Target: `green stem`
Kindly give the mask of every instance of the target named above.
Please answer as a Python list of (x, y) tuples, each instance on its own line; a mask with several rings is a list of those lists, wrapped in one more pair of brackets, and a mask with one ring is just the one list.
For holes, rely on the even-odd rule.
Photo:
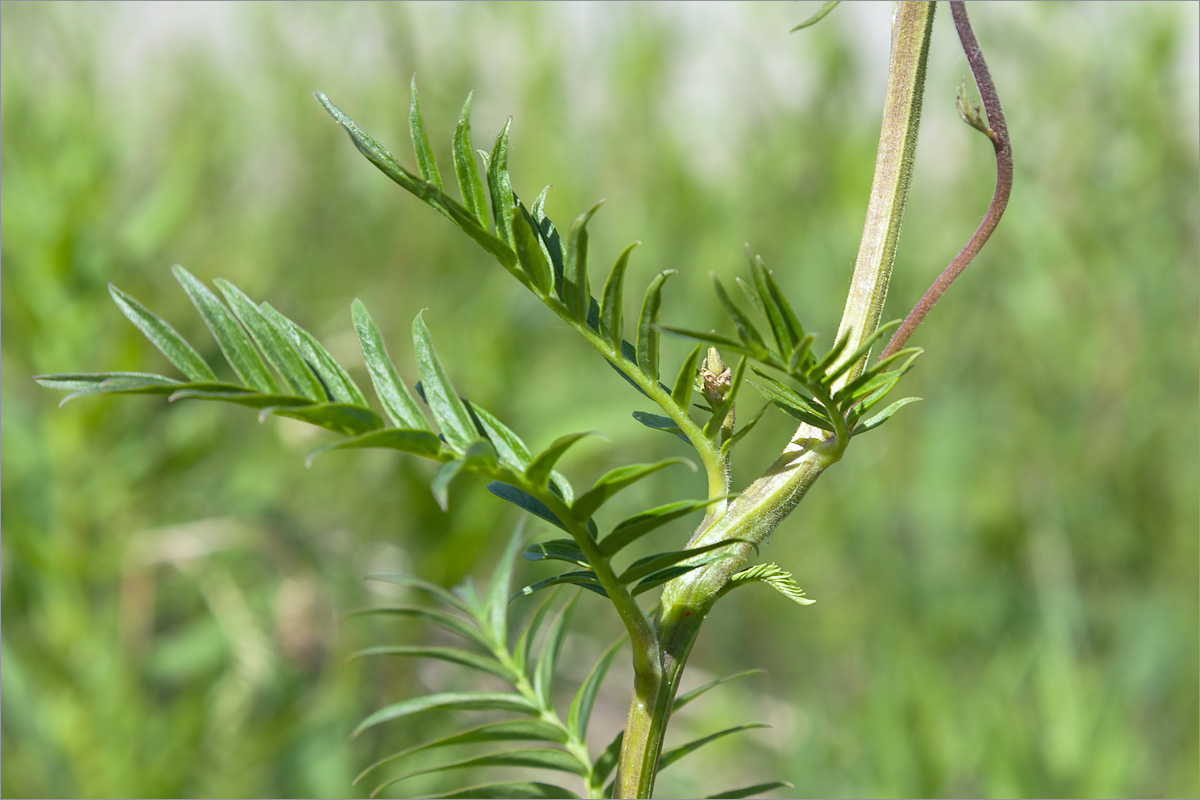
[[(850, 289), (837, 338), (850, 337), (844, 353), (854, 353), (878, 327), (888, 287), (908, 194), (920, 118), (929, 44), (935, 6), (933, 2), (896, 2), (894, 6), (892, 45), (888, 84), (873, 184), (862, 238)], [(867, 361), (865, 356), (835, 383), (835, 391), (861, 375)]]
[[(661, 671), (650, 680), (636, 682), (618, 769), (616, 791), (618, 797), (650, 797), (657, 772), (657, 764), (679, 680), (702, 623), (731, 575), (743, 565), (757, 546), (793, 510), (816, 479), (844, 453), (848, 437), (843, 425), (834, 436), (802, 424), (775, 464), (713, 520), (706, 519), (688, 546), (700, 546), (736, 537), (753, 543), (732, 543), (725, 552), (732, 556), (682, 576), (664, 586), (657, 628)], [(889, 79), (875, 173), (864, 233), (839, 333), (849, 339), (844, 352), (853, 353), (877, 328), (887, 290), (912, 170), (934, 8), (932, 1), (895, 3)], [(862, 374), (866, 358), (842, 375), (835, 390)]]

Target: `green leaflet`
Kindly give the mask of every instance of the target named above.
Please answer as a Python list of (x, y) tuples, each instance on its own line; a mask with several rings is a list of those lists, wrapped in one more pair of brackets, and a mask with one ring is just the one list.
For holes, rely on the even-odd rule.
[(722, 443), (721, 448), (721, 456), (726, 457), (731, 450), (754, 428), (765, 412), (769, 405), (765, 405), (747, 422), (738, 425), (734, 434)]
[(565, 523), (556, 516), (550, 510), (544, 503), (518, 488), (498, 481), (493, 481), (487, 487), (490, 492), (499, 497), (515, 504), (527, 511), (565, 531), (567, 530)]
[(460, 798), (494, 798), (498, 800), (506, 800), (518, 798), (530, 798), (534, 800), (550, 800), (579, 798), (577, 794), (559, 786), (538, 782), (503, 782), (477, 785), (443, 794), (431, 796), (430, 800), (456, 800)]
[(382, 336), (363, 303), (357, 297), (352, 304), (352, 316), (360, 347), (374, 387), (390, 420), (399, 428), (429, 431), (429, 426), (411, 394), (399, 376), (388, 355)]
[(420, 111), (415, 74), (411, 79), (410, 90), (410, 104), (409, 121), (410, 137), (412, 141), (420, 175), (427, 182), (431, 183), (439, 190), (443, 189), (441, 179), (433, 152), (430, 146)]
[(576, 693), (568, 712), (567, 724), (579, 741), (585, 741), (591, 713), (601, 685), (616, 655), (627, 640), (627, 636), (622, 636), (601, 655)]
[(723, 497), (709, 500), (680, 501), (653, 508), (630, 517), (622, 521), (600, 543), (601, 552), (610, 558), (622, 549), (648, 533), (674, 520), (727, 498)]
[(679, 408), (684, 410), (688, 408), (696, 381), (696, 371), (703, 345), (698, 343), (685, 359), (680, 368), (672, 392), (672, 400)]
[(452, 151), (456, 177), (463, 200), (463, 204), (480, 229), (486, 230), (488, 224), (486, 195), (474, 159), (474, 152), (471, 145), (469, 117), (473, 93), (469, 93), (464, 103), (452, 140)]
[(538, 223), (524, 206), (518, 203), (511, 208), (510, 223), (519, 262), (535, 291), (543, 299), (551, 298), (554, 290), (554, 276), (552, 267), (538, 231)]
[(642, 372), (653, 381), (658, 381), (659, 365), (659, 332), (655, 326), (661, 304), (661, 291), (666, 279), (672, 275), (677, 274), (677, 270), (665, 270), (655, 277), (646, 291), (638, 321), (637, 336), (637, 363)]
[(410, 575), (399, 573), (369, 574), (366, 579), (389, 583), (400, 586), (414, 588), (427, 593), (442, 603), (458, 610), (470, 616), (474, 615), (474, 609), (460, 599), (457, 595), (434, 583)]
[(276, 395), (262, 394), (240, 387), (233, 387), (216, 384), (187, 384), (179, 387), (168, 398), (170, 402), (187, 399), (220, 401), (262, 410), (258, 420), (265, 423), (265, 414), (269, 414), (276, 408), (292, 406), (301, 407), (312, 405), (311, 400), (293, 395)]
[(732, 538), (701, 547), (652, 555), (639, 559), (631, 564), (617, 579), (622, 583), (631, 583), (695, 557), (734, 543), (753, 543), (748, 540), (736, 538)]
[(320, 381), (304, 361), (293, 345), (268, 319), (262, 310), (237, 287), (228, 281), (219, 278), (214, 281), (237, 318), (248, 332), (266, 359), (294, 393), (316, 402), (326, 401), (325, 389)]
[(508, 631), (508, 601), (511, 581), (517, 555), (525, 538), (524, 529), (524, 519), (515, 528), (505, 548), (496, 564), (487, 592), (485, 602), (487, 627), (494, 642), (503, 647), (507, 647)]
[(512, 119), (508, 118), (496, 139), (487, 166), (487, 179), (498, 237), (515, 253), (515, 247), (509, 210), (513, 205), (513, 193), (507, 169), (507, 160), (509, 135)]
[[(530, 662), (534, 643), (544, 620), (551, 610), (558, 593), (554, 591), (549, 594), (525, 623), (513, 649), (514, 660), (520, 670), (525, 673)], [(522, 596), (519, 592), (517, 596)], [(511, 604), (513, 598), (509, 600)]]
[(622, 304), (624, 278), (631, 252), (641, 242), (634, 242), (626, 247), (616, 260), (603, 287), (599, 313), (599, 330), (602, 337), (611, 344), (615, 352), (620, 352), (623, 335)]
[(578, 519), (589, 519), (601, 505), (622, 489), (661, 469), (677, 464), (686, 464), (695, 472), (695, 467), (688, 459), (678, 458), (670, 458), (655, 463), (631, 465), (614, 469), (600, 478), (589, 491), (577, 499), (572, 506), (572, 510)]
[(705, 745), (733, 734), (748, 730), (772, 727), (764, 723), (749, 723), (732, 727), (663, 751), (660, 757), (658, 768), (660, 772)]
[(719, 278), (713, 273), (712, 278), (719, 301), (735, 323), (735, 328), (743, 344), (755, 358), (762, 360), (767, 355), (767, 349), (761, 335), (749, 317), (728, 295)]
[(230, 364), (239, 378), (244, 384), (264, 393), (279, 394), (280, 388), (271, 375), (264, 361), (239, 324), (211, 291), (181, 266), (173, 265), (172, 272), (192, 301)]
[[(40, 385), (47, 388), (71, 391), (59, 404), (60, 408), (75, 398), (95, 394), (122, 393), (171, 394), (181, 387), (192, 385), (215, 386), (226, 386), (222, 384), (186, 384), (164, 376), (146, 373), (124, 372), (111, 372), (107, 373), (63, 373), (34, 376), (34, 380)], [(244, 392), (240, 387), (231, 387)]]
[(370, 409), (354, 405), (338, 403), (327, 403), (314, 405), (300, 406), (270, 407), (270, 414), (299, 420), (350, 436), (354, 436), (383, 428), (383, 420)]
[(478, 626), (472, 621), (457, 615), (436, 609), (417, 606), (394, 606), (362, 609), (348, 613), (345, 618), (360, 616), (386, 616), (391, 615), (417, 618), (462, 637), (488, 650), (494, 645)]
[[(790, 30), (791, 33), (814, 25), (819, 22), (837, 6), (840, 0), (827, 0), (816, 13)], [(722, 798), (727, 795), (721, 795)], [(730, 798), (734, 795), (728, 795)]]
[[(416, 776), (458, 769), (504, 766), (549, 769), (582, 776), (586, 774), (586, 769), (575, 757), (560, 749), (543, 747), (517, 749), (486, 754), (438, 766), (412, 771), (381, 784), (370, 794), (374, 798), (383, 788)], [(490, 796), (474, 794), (475, 797)]]
[(541, 487), (545, 486), (550, 477), (556, 463), (573, 444), (589, 436), (604, 436), (596, 431), (569, 434), (558, 437), (550, 446), (536, 456), (525, 471), (525, 477), (531, 484)]
[(316, 91), (314, 95), (330, 115), (345, 129), (359, 151), (384, 174), (399, 185), (445, 216), (491, 255), (504, 267), (524, 281), (524, 276), (516, 269), (516, 255), (507, 242), (489, 233), (476, 217), (462, 205), (445, 194), (434, 185), (423, 180), (406, 169), (384, 148), (360, 128), (322, 93)]
[(110, 282), (108, 288), (112, 298), (122, 312), (164, 356), (190, 380), (194, 382), (216, 382), (217, 378), (208, 364), (174, 328), (135, 299), (118, 288)]
[(676, 421), (668, 417), (651, 413), (638, 411), (633, 411), (632, 415), (635, 420), (649, 428), (672, 434), (678, 437), (689, 444), (691, 443)]
[(633, 597), (655, 588), (668, 581), (694, 570), (708, 565), (717, 561), (733, 557), (731, 554), (715, 554), (690, 564), (684, 564), (668, 567), (654, 572), (644, 578), (629, 591)]
[(502, 463), (519, 473), (524, 472), (533, 458), (526, 444), (512, 431), (495, 417), (480, 406), (464, 399), (464, 403), (474, 420), (476, 429), (490, 440), (495, 448)]
[(878, 414), (856, 425), (851, 431), (851, 436), (854, 436), (877, 427), (885, 422), (902, 407), (911, 403), (920, 401), (923, 398), (915, 397), (908, 397), (894, 402)]
[(704, 332), (659, 324), (657, 328), (661, 331), (682, 338), (689, 339), (720, 348), (721, 350), (750, 356), (750, 350), (740, 342), (714, 332)]
[(365, 398), (348, 374), (319, 342), (314, 336), (265, 302), (259, 305), (266, 317), (292, 344), (320, 378), (331, 399), (338, 402), (365, 407), (368, 405)]
[(747, 260), (750, 273), (761, 304), (770, 326), (780, 353), (788, 353), (804, 335), (804, 331), (792, 309), (775, 283), (760, 257), (751, 259), (747, 248)]
[(465, 666), (492, 674), (509, 681), (514, 680), (516, 675), (493, 657), (456, 648), (444, 647), (431, 647), (396, 645), (366, 647), (350, 655), (346, 660), (347, 664), (357, 659), (378, 656), (390, 656), (427, 658)]
[(529, 545), (522, 554), (522, 557), (529, 561), (554, 560), (568, 562), (590, 570), (591, 566), (585, 555), (578, 547), (573, 539), (558, 539)]
[(568, 741), (565, 732), (557, 726), (538, 719), (507, 719), (483, 724), (418, 745), (387, 756), (373, 763), (361, 772), (354, 780), (354, 784), (358, 784), (364, 777), (380, 767), (416, 753), (448, 746), (504, 741), (525, 740), (544, 741), (556, 744), (564, 744)]
[(566, 584), (574, 585), (591, 591), (604, 597), (608, 596), (606, 591), (590, 569), (565, 573), (545, 579), (523, 587), (512, 596), (511, 600), (515, 600), (520, 597), (529, 595), (546, 588)]
[(672, 707), (672, 714), (676, 713), (685, 706), (697, 699), (704, 694), (721, 685), (747, 677), (759, 674), (765, 674), (766, 670), (757, 668), (742, 671), (709, 682), (677, 696)]
[(362, 448), (379, 448), (392, 449), (427, 458), (438, 460), (448, 460), (452, 456), (443, 452), (441, 440), (431, 432), (400, 429), (385, 429), (372, 431), (361, 435), (340, 440), (317, 448), (310, 452), (306, 459), (306, 465), (310, 466), (316, 458), (334, 450)]
[(390, 705), (371, 714), (353, 730), (352, 739), (370, 727), (430, 710), (446, 710), (469, 711), (475, 710), (504, 711), (536, 715), (537, 707), (521, 695), (509, 692), (446, 692), (414, 698)]
[(568, 603), (562, 608), (548, 630), (544, 644), (536, 664), (533, 677), (533, 687), (544, 708), (552, 708), (552, 686), (556, 667), (567, 633), (568, 628), (580, 595), (576, 592)]
[(428, 328), (423, 321), (423, 310), (413, 320), (413, 337), (419, 370), (426, 399), (448, 444), (461, 453), (476, 437), (476, 429), (473, 421), (465, 406), (451, 385), (436, 355)]
[(577, 217), (568, 234), (562, 291), (562, 299), (571, 315), (579, 321), (584, 321), (588, 314), (591, 298), (587, 270), (587, 257), (588, 241), (587, 226), (590, 220), (602, 203), (598, 202)]
[(739, 586), (754, 582), (760, 582), (765, 583), (792, 601), (802, 606), (811, 605), (814, 601), (806, 597), (804, 592), (795, 581), (792, 575), (774, 563), (757, 565), (733, 574), (729, 581), (721, 590), (723, 594)]
[(439, 469), (431, 483), (431, 489), (436, 501), (443, 512), (448, 511), (448, 495), (449, 485), (465, 466), (465, 460), (456, 459), (446, 463)]
[(707, 796), (704, 800), (738, 800), (760, 794), (780, 788), (795, 788), (792, 783), (785, 781), (772, 781), (732, 790)]
[(765, 398), (798, 420), (827, 431), (833, 432), (833, 425), (828, 416), (828, 411), (817, 402), (800, 394), (766, 374), (756, 369), (754, 370), (763, 382), (751, 382), (752, 386)]

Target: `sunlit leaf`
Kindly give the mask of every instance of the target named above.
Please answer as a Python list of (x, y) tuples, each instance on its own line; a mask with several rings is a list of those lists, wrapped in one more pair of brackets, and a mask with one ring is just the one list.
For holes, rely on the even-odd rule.
[(805, 596), (805, 592), (796, 582), (791, 573), (784, 570), (775, 563), (756, 565), (734, 574), (722, 589), (723, 593), (739, 586), (754, 582), (761, 582), (766, 584), (794, 602), (802, 606), (812, 605), (815, 601)]
[(486, 596), (485, 604), (487, 625), (494, 641), (507, 648), (508, 632), (508, 604), (514, 567), (517, 555), (525, 538), (524, 527), (524, 518), (515, 528), (495, 565)]
[(634, 411), (632, 414), (633, 418), (640, 423), (650, 428), (673, 434), (691, 445), (691, 443), (676, 421), (668, 417), (641, 411)]
[(236, 317), (249, 334), (263, 355), (292, 391), (313, 401), (322, 402), (327, 399), (324, 387), (293, 345), (266, 316), (264, 312), (237, 287), (228, 281), (218, 278), (214, 281)]
[[(495, 752), (469, 758), (447, 764), (412, 771), (382, 784), (372, 792), (372, 797), (376, 796), (383, 788), (416, 776), (452, 770), (485, 767), (516, 767), (549, 769), (582, 776), (586, 774), (586, 770), (577, 758), (562, 750), (555, 748), (537, 747)], [(564, 796), (556, 793), (548, 796), (559, 797)], [(497, 795), (475, 795), (490, 797)], [(460, 794), (451, 796), (467, 796)]]
[(865, 432), (877, 427), (885, 422), (901, 408), (911, 403), (920, 401), (923, 398), (915, 397), (906, 397), (891, 404), (878, 414), (856, 425), (851, 432), (851, 437)]
[(510, 227), (513, 233), (518, 260), (539, 295), (544, 298), (551, 296), (554, 289), (554, 276), (552, 267), (538, 232), (538, 224), (522, 204), (514, 205), (511, 211)]
[(582, 587), (607, 598), (607, 592), (591, 570), (564, 573), (548, 578), (523, 587), (512, 597), (513, 601), (519, 597), (529, 595), (546, 588), (566, 584)]
[(568, 712), (567, 725), (574, 733), (577, 740), (585, 741), (591, 713), (601, 685), (616, 655), (628, 637), (622, 636), (619, 640), (609, 647), (601, 656), (577, 691)]
[(431, 489), (435, 499), (442, 511), (447, 511), (449, 503), (448, 496), (449, 487), (453, 480), (463, 469), (465, 461), (460, 458), (444, 463), (439, 469), (431, 483)]
[(387, 352), (382, 336), (363, 303), (357, 297), (352, 304), (352, 316), (361, 350), (376, 392), (393, 424), (400, 428), (429, 431), (429, 426), (412, 396), (398, 374)]
[(487, 180), (498, 237), (510, 247), (515, 249), (509, 211), (513, 205), (513, 193), (507, 167), (508, 157), (509, 133), (512, 121), (509, 117), (497, 137), (487, 163)]
[(780, 788), (795, 788), (792, 783), (784, 781), (775, 781), (754, 785), (707, 796), (704, 800), (737, 800)]
[(528, 481), (536, 486), (544, 486), (557, 462), (571, 446), (582, 439), (592, 435), (601, 436), (600, 432), (590, 431), (564, 435), (559, 437), (549, 446), (535, 457), (525, 472), (525, 477)]
[(618, 580), (622, 583), (630, 583), (641, 579), (649, 575), (711, 551), (735, 543), (746, 543), (750, 540), (732, 538), (700, 547), (646, 556), (633, 562), (627, 569), (618, 576)]
[(487, 487), (490, 492), (499, 497), (515, 504), (527, 511), (565, 531), (567, 527), (544, 503), (521, 489), (498, 481), (493, 481)]
[(493, 644), (474, 621), (437, 609), (418, 606), (390, 606), (384, 607), (360, 609), (347, 614), (345, 618), (360, 616), (396, 616), (417, 618), (460, 636), (479, 645), (486, 650), (492, 648)]
[(590, 569), (590, 565), (585, 555), (572, 539), (558, 539), (529, 545), (522, 554), (522, 557), (530, 561), (553, 560), (563, 561)]
[(326, 403), (303, 406), (272, 408), (270, 414), (295, 419), (350, 436), (354, 436), (384, 427), (382, 419), (370, 409), (352, 405), (336, 403)]
[(552, 689), (556, 668), (573, 614), (580, 596), (577, 591), (559, 612), (548, 630), (533, 673), (533, 688), (541, 700), (543, 707), (552, 708)]
[(670, 458), (655, 463), (631, 465), (614, 469), (600, 478), (591, 489), (576, 500), (572, 506), (572, 510), (579, 519), (589, 518), (600, 506), (619, 491), (657, 471), (676, 464), (685, 464), (695, 471), (695, 467), (690, 461), (680, 458)]
[(443, 434), (450, 445), (461, 452), (477, 437), (475, 425), (465, 406), (451, 385), (437, 357), (429, 331), (424, 322), (422, 310), (413, 320), (413, 340), (425, 397)]
[(638, 246), (641, 242), (634, 242), (626, 247), (617, 258), (603, 287), (599, 314), (599, 328), (601, 336), (610, 343), (619, 353), (623, 336), (622, 306), (623, 298), (623, 282), (630, 255), (634, 247)]
[(574, 318), (581, 321), (586, 318), (591, 301), (587, 270), (588, 248), (588, 238), (587, 225), (602, 203), (597, 203), (578, 216), (572, 225), (568, 234), (562, 291), (562, 298), (568, 310)]
[(676, 378), (672, 393), (672, 399), (676, 406), (684, 410), (688, 408), (696, 381), (696, 372), (701, 352), (704, 346), (703, 344), (697, 344), (682, 363)]
[(749, 669), (713, 680), (677, 696), (672, 707), (672, 714), (676, 713), (682, 708), (718, 686), (737, 680), (759, 674), (765, 674), (766, 670), (760, 669)]
[(521, 695), (509, 692), (484, 692), (480, 693), (462, 692), (448, 692), (421, 696), (390, 705), (371, 714), (354, 729), (352, 738), (371, 727), (387, 722), (432, 710), (475, 711), (502, 711), (536, 715), (539, 711), (532, 702)]
[(430, 647), (398, 645), (368, 647), (355, 652), (348, 657), (346, 663), (359, 659), (376, 656), (389, 656), (427, 658), (465, 666), (492, 674), (509, 681), (514, 680), (516, 675), (493, 657), (456, 648), (444, 647)]
[(564, 745), (568, 739), (566, 732), (559, 726), (537, 719), (508, 719), (483, 724), (393, 753), (371, 764), (355, 778), (354, 784), (358, 784), (364, 777), (380, 767), (416, 753), (449, 746), (486, 743), (500, 741), (518, 741), (522, 740), (543, 741)]
[(429, 142), (419, 107), (419, 101), (415, 75), (411, 78), (410, 91), (410, 102), (409, 123), (410, 135), (413, 145), (419, 172), (422, 178), (435, 186), (440, 190), (443, 188), (441, 179), (434, 155)]
[(437, 436), (427, 431), (416, 431), (400, 429), (384, 429), (341, 440), (316, 448), (307, 455), (306, 464), (310, 466), (316, 458), (329, 452), (342, 449), (373, 448), (392, 449), (427, 458), (439, 460), (448, 460), (452, 456), (442, 451), (442, 443)]
[(506, 800), (520, 798), (526, 798), (532, 800), (557, 800), (579, 798), (577, 794), (559, 786), (538, 782), (502, 782), (477, 785), (443, 794), (431, 795), (429, 800), (457, 800), (461, 798), (493, 798), (497, 800)]
[(217, 378), (210, 367), (188, 342), (164, 320), (152, 312), (135, 299), (111, 283), (108, 286), (110, 294), (120, 310), (167, 359), (192, 382), (216, 382)]
[(693, 740), (682, 745), (663, 750), (660, 757), (658, 768), (660, 772), (705, 745), (733, 734), (747, 730), (772, 727), (764, 723), (748, 723), (725, 729), (721, 731)]
[(657, 381), (659, 373), (659, 332), (656, 325), (661, 302), (661, 291), (666, 279), (678, 271), (669, 269), (662, 272), (653, 279), (645, 294), (638, 321), (636, 350), (638, 368), (653, 381)]
[(471, 144), (469, 120), (472, 94), (467, 94), (453, 138), (452, 151), (456, 177), (465, 208), (480, 228), (486, 231), (488, 224), (486, 195), (474, 159), (474, 154)]
[(236, 320), (212, 292), (180, 265), (174, 265), (171, 270), (201, 315), (227, 360), (243, 383), (263, 393), (280, 394), (280, 389), (259, 353)]
[(293, 345), (321, 379), (325, 388), (334, 401), (364, 407), (368, 405), (364, 396), (347, 373), (313, 335), (279, 312), (267, 303), (261, 303), (260, 307), (264, 314)]
[(674, 520), (726, 498), (722, 497), (708, 500), (679, 501), (647, 510), (623, 520), (600, 543), (601, 552), (610, 557), (641, 537)]

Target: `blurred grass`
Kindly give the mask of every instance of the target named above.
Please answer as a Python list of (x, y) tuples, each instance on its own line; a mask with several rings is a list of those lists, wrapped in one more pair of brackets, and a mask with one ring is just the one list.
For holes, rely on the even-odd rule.
[[(337, 618), (380, 597), (361, 574), (406, 569), (449, 584), (487, 565), (516, 518), (467, 480), (443, 515), (428, 494), (426, 466), (382, 453), (331, 456), (305, 471), (302, 456), (321, 435), (235, 409), (131, 397), (83, 400), (62, 409), (29, 376), (52, 371), (163, 368), (162, 360), (107, 300), (110, 279), (202, 343), (202, 326), (166, 268), (179, 261), (203, 279), (224, 276), (315, 330), (346, 363), (357, 364), (348, 303), (362, 296), (383, 328), (402, 374), (414, 375), (407, 325), (422, 306), (457, 385), (538, 445), (568, 430), (600, 428), (612, 441), (583, 444), (567, 468), (581, 481), (616, 463), (681, 452), (628, 419), (638, 399), (483, 255), (367, 165), (309, 95), (319, 88), (406, 161), (407, 77), (418, 73), (425, 119), (442, 159), (463, 97), (473, 88), (476, 147), (514, 115), (512, 174), (523, 197), (553, 182), (548, 210), (562, 225), (601, 196), (609, 200), (592, 224), (594, 275), (634, 238), (633, 282), (672, 266), (663, 319), (693, 326), (722, 324), (706, 273), (739, 274), (744, 240), (761, 253), (811, 325), (828, 335), (837, 323), (871, 177), (887, 47), (888, 7), (844, 4), (815, 30), (785, 34), (809, 9), (789, 4), (170, 4), (3, 4), (2, 13), (2, 581), (3, 794), (10, 796), (346, 796), (361, 766), (428, 733), (397, 726), (350, 743), (346, 734), (367, 711), (445, 680), (439, 671), (405, 663), (340, 664), (357, 646), (424, 635)], [(1009, 116), (1018, 170), (1013, 202), (994, 240), (917, 336), (927, 350), (904, 390), (927, 399), (854, 447), (763, 553), (790, 568), (819, 604), (801, 611), (768, 592), (747, 592), (718, 607), (696, 649), (686, 682), (760, 665), (770, 674), (734, 684), (675, 720), (675, 741), (753, 716), (776, 726), (724, 742), (660, 781), (660, 796), (688, 796), (779, 776), (808, 796), (1193, 796), (1197, 794), (1197, 340), (1197, 7), (1191, 4), (974, 5), (971, 12)], [(956, 120), (952, 98), (965, 66), (945, 13), (937, 24), (924, 128), (888, 312), (900, 317), (975, 226), (991, 191), (990, 148)], [(751, 434), (735, 473), (742, 484), (772, 459), (787, 422), (775, 417)], [(565, 670), (580, 674), (614, 629), (609, 619), (582, 628)], [(595, 717), (599, 735), (610, 736), (625, 715), (627, 688), (615, 677)], [(693, 476), (628, 500), (630, 505), (698, 492)]]

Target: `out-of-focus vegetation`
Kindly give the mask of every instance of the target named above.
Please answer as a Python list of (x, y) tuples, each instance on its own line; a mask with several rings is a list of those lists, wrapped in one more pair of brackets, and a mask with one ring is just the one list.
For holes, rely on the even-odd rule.
[[(638, 397), (471, 243), (367, 165), (309, 94), (319, 88), (406, 160), (407, 78), (417, 72), (425, 120), (444, 159), (461, 101), (472, 88), (478, 147), (513, 114), (512, 176), (523, 197), (554, 183), (547, 210), (563, 224), (601, 196), (609, 200), (592, 224), (593, 260), (605, 265), (634, 238), (633, 281), (673, 267), (662, 319), (695, 327), (722, 324), (707, 274), (740, 275), (742, 242), (749, 241), (816, 329), (831, 335), (840, 313), (871, 181), (887, 50), (888, 6), (844, 4), (815, 29), (787, 35), (811, 10), (791, 4), (4, 4), (2, 12), (3, 751), (2, 793), (11, 796), (342, 796), (372, 757), (428, 738), (428, 731), (387, 725), (351, 743), (347, 733), (370, 709), (447, 681), (444, 671), (406, 662), (341, 663), (358, 646), (423, 638), (420, 628), (337, 620), (343, 612), (382, 599), (362, 574), (399, 569), (448, 584), (487, 570), (517, 517), (473, 482), (457, 483), (446, 515), (431, 499), (427, 466), (383, 451), (337, 455), (302, 466), (319, 432), (230, 407), (139, 397), (84, 399), (59, 410), (33, 373), (168, 367), (106, 297), (111, 280), (201, 342), (207, 335), (166, 267), (178, 261), (204, 280), (223, 275), (318, 333), (344, 364), (357, 364), (349, 301), (366, 299), (403, 373), (414, 376), (407, 326), (422, 306), (455, 383), (538, 446), (569, 430), (604, 430), (565, 465), (571, 475), (594, 476), (611, 463), (678, 454), (684, 447), (633, 422)], [(901, 390), (927, 398), (849, 451), (776, 535), (766, 555), (791, 569), (818, 604), (803, 610), (767, 591), (740, 591), (715, 611), (692, 657), (687, 683), (759, 665), (770, 674), (734, 684), (674, 720), (677, 741), (754, 717), (776, 726), (715, 746), (685, 774), (663, 773), (658, 794), (691, 796), (758, 779), (788, 778), (804, 796), (1193, 796), (1197, 794), (1197, 340), (1197, 5), (1153, 3), (974, 5), (973, 19), (1007, 110), (1017, 165), (1015, 195), (996, 237), (915, 338), (927, 351)], [(954, 91), (967, 69), (946, 14), (937, 24), (921, 143), (888, 313), (900, 317), (973, 230), (992, 192), (992, 148), (955, 118)], [(775, 417), (756, 428), (735, 471), (743, 483), (773, 459), (788, 422)], [(617, 629), (604, 618), (582, 626), (568, 645), (565, 681), (576, 679)], [(628, 672), (614, 671), (592, 727), (607, 738), (624, 723)], [(694, 496), (694, 475), (657, 491)]]

